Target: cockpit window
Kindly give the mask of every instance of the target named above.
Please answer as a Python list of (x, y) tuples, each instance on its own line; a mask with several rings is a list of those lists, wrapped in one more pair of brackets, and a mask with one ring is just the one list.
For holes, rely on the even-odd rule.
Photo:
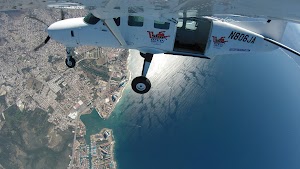
[(96, 17), (91, 13), (90, 13), (84, 18), (84, 22), (87, 22), (85, 23), (95, 25), (100, 19)]
[(133, 26), (142, 27), (144, 22), (144, 17), (140, 16), (128, 16), (128, 24), (129, 26)]
[(166, 22), (154, 21), (154, 28), (161, 29), (165, 29), (165, 30), (169, 29), (170, 25), (170, 23), (168, 22)]

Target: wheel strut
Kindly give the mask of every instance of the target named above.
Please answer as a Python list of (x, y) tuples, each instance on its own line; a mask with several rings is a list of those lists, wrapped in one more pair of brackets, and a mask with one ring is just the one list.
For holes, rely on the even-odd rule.
[(72, 57), (75, 56), (75, 48), (73, 47), (66, 47), (67, 58), (66, 58), (65, 62), (67, 66), (67, 67), (72, 68), (74, 68), (76, 64), (76, 62), (74, 58)]
[(153, 58), (153, 54), (148, 53), (144, 54), (145, 53), (140, 53), (140, 55), (144, 58), (144, 62), (143, 66), (142, 75), (138, 77), (134, 78), (131, 85), (133, 90), (137, 93), (142, 94), (146, 93), (150, 90), (151, 86), (151, 82), (150, 81), (146, 76), (148, 71), (151, 64), (152, 58)]
[(152, 58), (153, 58), (153, 54), (147, 53), (146, 54), (140, 53), (140, 54), (144, 59), (143, 69), (142, 72), (142, 76), (146, 77), (148, 71), (151, 64)]

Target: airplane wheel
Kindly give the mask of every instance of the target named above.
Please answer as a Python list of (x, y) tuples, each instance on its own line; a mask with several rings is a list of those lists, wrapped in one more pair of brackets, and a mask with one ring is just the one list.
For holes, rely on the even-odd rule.
[(76, 64), (76, 63), (75, 59), (71, 57), (72, 58), (67, 59), (69, 58), (66, 58), (65, 62), (67, 66), (67, 67), (72, 68), (74, 68)]
[(133, 90), (137, 93), (142, 94), (146, 93), (150, 90), (151, 86), (151, 84), (149, 80), (148, 78), (147, 80), (147, 78), (143, 76), (139, 76), (139, 77), (134, 78), (131, 84)]

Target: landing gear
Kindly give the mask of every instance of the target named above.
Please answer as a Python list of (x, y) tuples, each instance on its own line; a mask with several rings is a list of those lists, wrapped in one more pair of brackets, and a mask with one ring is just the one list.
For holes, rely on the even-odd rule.
[(65, 62), (67, 66), (67, 67), (72, 68), (74, 68), (76, 64), (76, 62), (74, 58), (72, 56), (76, 55), (75, 54), (75, 48), (71, 47), (67, 47), (66, 49), (67, 57), (65, 61)]
[(133, 90), (137, 93), (142, 94), (146, 93), (150, 90), (151, 86), (151, 82), (147, 78), (143, 76), (139, 76), (139, 77), (134, 78), (131, 85)]
[(66, 62), (67, 67), (72, 68), (74, 68), (76, 64), (76, 62), (74, 58), (73, 57), (69, 57), (65, 59), (65, 64)]
[(145, 53), (140, 53), (140, 54), (144, 59), (143, 69), (142, 72), (142, 76), (141, 76), (134, 78), (131, 85), (133, 90), (137, 93), (142, 94), (146, 93), (150, 90), (151, 86), (151, 82), (150, 81), (146, 76), (152, 60), (153, 56), (154, 55), (149, 53), (143, 54)]

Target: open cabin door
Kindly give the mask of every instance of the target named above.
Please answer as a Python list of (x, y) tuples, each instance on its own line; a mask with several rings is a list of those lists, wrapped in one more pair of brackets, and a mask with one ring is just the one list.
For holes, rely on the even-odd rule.
[(211, 21), (207, 19), (203, 18), (196, 18), (192, 17), (194, 18), (182, 18), (178, 20), (176, 35), (173, 52), (178, 54), (196, 56), (200, 55), (198, 56), (204, 55), (206, 47), (209, 37), (211, 26)]

